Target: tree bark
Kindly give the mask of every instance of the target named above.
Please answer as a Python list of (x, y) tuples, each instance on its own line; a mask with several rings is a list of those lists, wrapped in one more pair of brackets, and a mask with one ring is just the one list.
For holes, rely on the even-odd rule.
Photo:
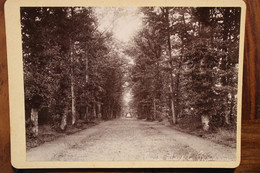
[[(71, 89), (72, 103), (72, 125), (74, 125), (76, 121), (76, 114), (75, 103), (75, 99), (74, 86), (74, 82), (71, 82)], [(71, 80), (72, 81), (75, 79), (72, 77)]]
[(171, 109), (172, 123), (174, 124), (178, 123), (177, 122), (175, 111), (174, 95), (173, 88), (174, 88), (173, 84), (174, 82), (172, 74), (173, 67), (172, 62), (172, 52), (171, 43), (170, 36), (171, 38), (170, 30), (169, 13), (167, 6), (165, 9), (165, 13), (167, 22), (167, 41), (168, 45), (169, 59), (170, 62), (169, 63), (170, 69), (171, 67), (170, 74), (170, 83), (171, 81), (170, 88), (170, 92), (171, 96), (170, 99), (171, 105)]
[(96, 118), (97, 117), (96, 112), (96, 105), (94, 101), (93, 104), (93, 117)]
[(63, 116), (62, 116), (60, 128), (61, 130), (65, 130), (67, 126), (67, 119), (68, 111), (68, 107), (66, 106)]
[(32, 129), (33, 136), (36, 137), (38, 136), (38, 109), (36, 108), (32, 108), (31, 111), (31, 121), (33, 126)]
[(86, 62), (85, 67), (86, 72), (85, 76), (86, 80), (86, 85), (88, 83), (89, 79), (88, 71), (89, 67), (89, 61), (87, 55), (87, 51), (86, 49), (85, 58), (85, 64)]
[(86, 107), (86, 111), (84, 117), (84, 121), (88, 120), (87, 119), (88, 113), (88, 104)]
[[(180, 58), (178, 63), (178, 67), (176, 77), (176, 81), (175, 86), (176, 84), (176, 89), (174, 93), (175, 94), (174, 96), (176, 97), (175, 102), (176, 100), (175, 105), (175, 110), (176, 118), (179, 117), (180, 117), (180, 88), (180, 79), (182, 63), (184, 55), (184, 46), (185, 48), (184, 40), (184, 36), (182, 33), (181, 38), (181, 43), (182, 41), (181, 47), (181, 51)], [(183, 10), (182, 18), (182, 22), (184, 26), (184, 32), (187, 33), (186, 28), (186, 24), (185, 19), (184, 17), (185, 13)]]
[[(76, 114), (75, 97), (74, 84), (75, 86), (74, 81), (74, 56), (73, 58), (74, 54), (74, 44), (70, 39), (70, 49), (71, 65), (71, 95), (72, 101), (71, 99), (72, 107), (72, 122), (71, 122), (73, 126), (75, 124), (76, 120)], [(73, 19), (74, 12), (73, 8), (71, 8), (71, 15)]]
[(98, 108), (98, 114), (97, 112), (98, 118), (102, 119), (100, 118), (102, 118), (101, 109), (101, 104), (99, 103), (97, 104)]
[(113, 119), (113, 113), (114, 105), (114, 101), (112, 101), (112, 105), (110, 107), (110, 119)]
[[(233, 97), (231, 93), (229, 94), (231, 94), (230, 103), (230, 109), (228, 113), (228, 110), (225, 114), (225, 124), (230, 125), (230, 120), (232, 115), (233, 103)], [(230, 99), (227, 99), (227, 105), (229, 105), (228, 100)]]
[(73, 61), (73, 52), (71, 52), (71, 61), (72, 65), (71, 70), (71, 97), (72, 101), (71, 99), (72, 109), (71, 107), (72, 111), (72, 125), (74, 125), (76, 121), (76, 110), (75, 106), (76, 108), (75, 104), (76, 102), (75, 98), (74, 83), (74, 76), (73, 63), (74, 59)]
[[(85, 50), (85, 78), (86, 82), (85, 80), (86, 87), (88, 85), (89, 79), (88, 68), (89, 70), (89, 65), (88, 52), (87, 43), (86, 41)], [(87, 119), (88, 113), (88, 103), (87, 98), (87, 94), (86, 92), (88, 91), (85, 91), (86, 106), (86, 111), (84, 117), (84, 121), (88, 120)]]
[(153, 116), (153, 120), (157, 119), (156, 118), (156, 101), (154, 97), (153, 102), (153, 110), (154, 108)]
[[(70, 68), (71, 72), (71, 124), (74, 125), (76, 121), (76, 104), (75, 91), (74, 84), (75, 86), (74, 81), (74, 56), (73, 58), (74, 54), (74, 43), (70, 37), (70, 54), (71, 66), (71, 70)], [(73, 20), (74, 11), (73, 7), (69, 8), (71, 9), (71, 17)]]

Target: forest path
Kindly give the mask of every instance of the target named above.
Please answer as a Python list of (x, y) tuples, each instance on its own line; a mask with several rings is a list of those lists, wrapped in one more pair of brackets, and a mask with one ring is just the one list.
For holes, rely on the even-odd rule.
[(222, 161), (227, 160), (235, 160), (235, 149), (212, 142), (205, 139), (190, 135), (173, 129), (157, 122), (149, 122), (144, 120), (130, 119), (118, 119), (114, 120), (103, 122), (98, 125), (74, 134), (65, 137), (61, 137), (51, 142), (47, 142), (40, 146), (27, 151), (27, 161), (127, 161), (158, 160), (210, 160)]

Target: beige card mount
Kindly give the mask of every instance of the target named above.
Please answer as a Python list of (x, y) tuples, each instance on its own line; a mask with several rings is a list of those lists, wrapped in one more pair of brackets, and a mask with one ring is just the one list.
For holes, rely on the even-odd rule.
[(163, 0), (76, 0), (72, 1), (52, 0), (7, 0), (5, 7), (9, 84), (11, 135), (11, 155), (12, 165), (16, 168), (233, 168), (239, 166), (241, 149), (241, 109), (244, 36), (245, 28), (245, 3), (241, 0), (195, 0), (191, 1)]

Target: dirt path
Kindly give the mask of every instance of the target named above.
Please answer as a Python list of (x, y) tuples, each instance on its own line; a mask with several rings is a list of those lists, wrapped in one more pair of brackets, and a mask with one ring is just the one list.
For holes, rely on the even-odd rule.
[(148, 122), (143, 120), (129, 119), (118, 119), (116, 120), (104, 122), (96, 126), (68, 136), (59, 138), (51, 142), (47, 142), (37, 148), (33, 148), (27, 151), (27, 160), (30, 161), (125, 161), (160, 160), (193, 160), (198, 161), (211, 160), (218, 161), (235, 160), (235, 155), (236, 149), (214, 143), (205, 139), (183, 133), (165, 126), (157, 122)]

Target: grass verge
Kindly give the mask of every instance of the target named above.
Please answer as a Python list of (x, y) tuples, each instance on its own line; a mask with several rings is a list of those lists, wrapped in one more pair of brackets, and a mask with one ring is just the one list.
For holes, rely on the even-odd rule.
[(39, 133), (37, 137), (33, 137), (28, 135), (26, 137), (26, 148), (27, 150), (38, 146), (46, 142), (52, 141), (60, 137), (70, 135), (83, 130), (91, 127), (96, 125), (100, 123), (101, 122), (97, 120), (97, 121), (90, 122), (78, 121), (74, 126), (70, 125), (67, 126), (66, 130), (62, 131), (61, 130), (59, 131), (55, 130), (51, 125), (40, 125), (39, 128)]
[(164, 122), (168, 120), (163, 120), (165, 121), (160, 122), (176, 130), (186, 133), (203, 138), (210, 140), (216, 143), (220, 144), (234, 148), (236, 148), (236, 128), (225, 128), (223, 127), (212, 130), (206, 131), (203, 130), (200, 122), (195, 122), (187, 120), (180, 120), (179, 119), (178, 124), (174, 125), (166, 124), (168, 123)]

